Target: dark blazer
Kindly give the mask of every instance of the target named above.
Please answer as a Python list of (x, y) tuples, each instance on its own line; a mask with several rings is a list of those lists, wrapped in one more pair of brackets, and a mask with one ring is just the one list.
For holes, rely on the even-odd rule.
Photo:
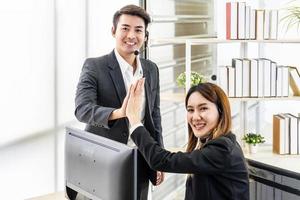
[(249, 189), (248, 172), (242, 150), (236, 141), (235, 135), (231, 133), (209, 141), (199, 150), (195, 150), (190, 153), (186, 153), (180, 152), (176, 153), (172, 153), (160, 147), (151, 137), (146, 129), (142, 126), (140, 126), (132, 133), (131, 137), (152, 169), (169, 172), (192, 174), (187, 177), (185, 200), (249, 200)]
[[(111, 121), (107, 121), (112, 111), (121, 107), (123, 101), (126, 95), (125, 86), (120, 67), (113, 51), (109, 54), (96, 58), (88, 58), (84, 63), (77, 88), (75, 103), (75, 115), (78, 120), (87, 124), (85, 130), (92, 133), (109, 138), (116, 141), (126, 144), (129, 136), (128, 127), (129, 126), (127, 118), (123, 118)], [(144, 125), (151, 135), (160, 146), (163, 146), (160, 107), (160, 99), (159, 72), (156, 64), (148, 60), (140, 59), (145, 79), (146, 108), (145, 111)], [(151, 171), (141, 155), (142, 160), (139, 165), (139, 169), (143, 172), (142, 175), (146, 175), (152, 181), (156, 181), (156, 172)]]

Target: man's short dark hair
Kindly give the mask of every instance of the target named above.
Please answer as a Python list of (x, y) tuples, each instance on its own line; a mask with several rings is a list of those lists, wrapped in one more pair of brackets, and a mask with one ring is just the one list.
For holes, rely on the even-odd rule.
[(147, 29), (147, 27), (151, 20), (149, 14), (142, 8), (138, 6), (134, 5), (126, 5), (116, 12), (113, 17), (113, 25), (115, 29), (116, 29), (120, 16), (124, 14), (135, 16), (137, 16), (143, 19), (145, 24), (145, 29)]

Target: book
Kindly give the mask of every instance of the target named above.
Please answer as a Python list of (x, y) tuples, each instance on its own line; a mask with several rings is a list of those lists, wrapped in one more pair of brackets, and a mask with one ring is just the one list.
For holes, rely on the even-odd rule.
[(228, 80), (228, 97), (235, 97), (235, 69), (231, 66), (227, 66)]
[(285, 154), (290, 154), (290, 128), (289, 117), (286, 116), (286, 113), (280, 113), (282, 114), (278, 114), (283, 117), (285, 122), (284, 123), (284, 145), (285, 151), (284, 149)]
[(289, 95), (289, 67), (287, 66), (282, 66), (282, 96), (284, 97), (288, 97)]
[(258, 74), (257, 83), (258, 87), (257, 94), (258, 97), (263, 97), (264, 95), (264, 63), (263, 59), (256, 59), (257, 61)]
[(250, 96), (253, 97), (257, 97), (258, 95), (258, 61), (255, 59), (251, 59), (250, 62)]
[(279, 115), (273, 115), (273, 152), (279, 154), (285, 154), (289, 153), (285, 151), (285, 144), (286, 146), (285, 137), (285, 119), (283, 116)]
[(218, 69), (218, 77), (217, 75), (218, 84), (223, 90), (227, 96), (229, 95), (228, 90), (228, 67), (226, 66), (219, 66)]
[(264, 39), (264, 10), (256, 10), (256, 40), (260, 40)]
[(246, 3), (244, 2), (238, 2), (238, 39), (245, 39), (246, 34), (245, 30), (246, 20), (245, 21), (246, 13)]
[(289, 67), (290, 79), (289, 83), (292, 90), (294, 94), (294, 96), (300, 96), (300, 76), (299, 72), (296, 67)]
[(276, 96), (278, 97), (282, 97), (282, 89), (283, 91), (282, 84), (282, 76), (283, 78), (282, 71), (282, 66), (277, 66), (276, 71)]
[(271, 60), (265, 58), (261, 59), (263, 60), (263, 72), (264, 70), (263, 74), (264, 78), (263, 82), (264, 80), (263, 86), (264, 84), (263, 95), (265, 97), (270, 97), (271, 95)]
[(238, 37), (238, 29), (237, 31), (238, 25), (238, 3), (236, 2), (227, 2), (226, 5), (226, 39), (237, 39)]
[(251, 9), (250, 14), (250, 39), (256, 39), (256, 11), (255, 9)]
[(248, 59), (243, 59), (242, 62), (242, 96), (245, 97), (250, 97), (250, 60)]
[(267, 40), (268, 39), (270, 39), (270, 10), (264, 10), (264, 18), (263, 33), (263, 38)]
[(246, 6), (245, 9), (245, 39), (250, 39), (250, 28), (251, 12), (251, 8), (250, 6)]
[(277, 39), (278, 33), (278, 10), (271, 10), (270, 13), (270, 32), (269, 39), (273, 39), (273, 40)]
[(294, 154), (292, 155), (298, 154), (298, 118), (295, 116), (289, 113), (286, 113), (285, 116), (289, 118), (289, 132), (290, 150), (290, 154)]
[(234, 58), (233, 60), (232, 58), (232, 66), (235, 70), (235, 97), (242, 97), (243, 85), (242, 79), (243, 75), (243, 60), (238, 58)]
[(276, 62), (271, 61), (271, 77), (270, 81), (271, 87), (271, 96), (274, 97), (276, 96), (276, 72), (277, 66)]

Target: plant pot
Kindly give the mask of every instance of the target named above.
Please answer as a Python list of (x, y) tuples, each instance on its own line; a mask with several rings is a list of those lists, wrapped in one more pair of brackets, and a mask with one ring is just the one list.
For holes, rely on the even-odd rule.
[(258, 144), (249, 144), (249, 151), (252, 155), (253, 154), (257, 153), (258, 148)]

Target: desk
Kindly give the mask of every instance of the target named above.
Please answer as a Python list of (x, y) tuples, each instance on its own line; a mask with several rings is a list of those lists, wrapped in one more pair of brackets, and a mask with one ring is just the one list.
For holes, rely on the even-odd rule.
[[(59, 192), (57, 192), (49, 194), (48, 194), (41, 196), (28, 199), (26, 200), (68, 200), (65, 196), (65, 192), (63, 191)], [(78, 194), (76, 198), (76, 200), (89, 200), (88, 198), (83, 196), (82, 194)]]
[(245, 157), (248, 163), (249, 170), (250, 184), (250, 195), (251, 199), (285, 200), (289, 200), (300, 199), (300, 155), (284, 155), (274, 154), (272, 151), (272, 146), (260, 146), (257, 154), (251, 154), (245, 153)]
[(67, 200), (67, 198), (65, 198), (65, 196), (64, 192), (55, 192), (57, 193), (53, 193), (41, 196), (28, 199), (29, 200)]
[(262, 163), (266, 165), (272, 166), (280, 169), (294, 173), (300, 177), (300, 155), (284, 155), (274, 154), (272, 151), (272, 146), (270, 145), (266, 145), (264, 146), (259, 146), (258, 149), (258, 153), (254, 154), (250, 154), (246, 152), (244, 154), (246, 159), (249, 160), (256, 162)]

